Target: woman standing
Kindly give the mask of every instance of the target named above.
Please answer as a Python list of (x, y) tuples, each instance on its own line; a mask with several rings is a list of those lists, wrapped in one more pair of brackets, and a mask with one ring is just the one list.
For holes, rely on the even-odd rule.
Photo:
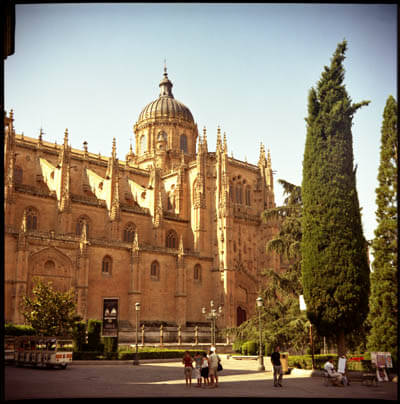
[(209, 384), (209, 360), (205, 351), (203, 354), (201, 365), (201, 375), (204, 381), (204, 386), (208, 386)]
[(184, 372), (186, 384), (186, 387), (191, 387), (192, 372), (193, 366), (193, 359), (188, 351), (185, 351), (184, 356), (182, 362), (184, 365)]

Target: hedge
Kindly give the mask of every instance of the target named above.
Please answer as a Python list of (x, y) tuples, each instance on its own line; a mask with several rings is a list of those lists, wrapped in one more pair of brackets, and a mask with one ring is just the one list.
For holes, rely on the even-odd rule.
[[(119, 353), (113, 352), (104, 353), (99, 351), (89, 351), (73, 352), (73, 360), (135, 360), (135, 351), (129, 350), (121, 350)], [(179, 359), (183, 358), (185, 350), (162, 350), (155, 348), (142, 348), (138, 350), (138, 360), (147, 359)], [(202, 350), (189, 350), (189, 352), (193, 357), (198, 351), (201, 355), (204, 351)]]
[(9, 323), (4, 324), (4, 335), (13, 336), (35, 335), (36, 335), (36, 330), (32, 327), (28, 325), (17, 325)]
[[(312, 369), (312, 355), (294, 356), (289, 355), (288, 360), (288, 366), (292, 368)], [(347, 370), (352, 371), (371, 371), (372, 367), (369, 353), (362, 356), (364, 360), (355, 361), (347, 360), (346, 365)], [(338, 358), (336, 354), (322, 355), (318, 354), (314, 356), (314, 361), (315, 369), (322, 370), (329, 357), (332, 357), (334, 365), (337, 369)], [(351, 358), (351, 356), (348, 357)]]
[(255, 341), (246, 341), (241, 347), (241, 351), (242, 355), (256, 355), (258, 351), (258, 343)]

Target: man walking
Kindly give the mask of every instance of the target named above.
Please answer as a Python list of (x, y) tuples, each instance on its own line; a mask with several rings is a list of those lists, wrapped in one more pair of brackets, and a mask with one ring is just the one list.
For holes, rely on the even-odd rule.
[(282, 386), (281, 381), (282, 383), (282, 367), (280, 357), (280, 348), (281, 347), (277, 346), (271, 356), (271, 360), (273, 367), (274, 387)]

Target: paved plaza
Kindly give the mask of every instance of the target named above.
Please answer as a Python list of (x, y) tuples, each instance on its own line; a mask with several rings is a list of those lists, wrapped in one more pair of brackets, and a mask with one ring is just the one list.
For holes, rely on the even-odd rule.
[(342, 398), (378, 400), (397, 400), (397, 383), (391, 382), (380, 383), (375, 387), (363, 386), (359, 380), (346, 387), (325, 386), (321, 377), (310, 375), (312, 371), (293, 369), (290, 375), (284, 375), (283, 387), (274, 387), (272, 373), (269, 358), (265, 358), (266, 371), (259, 372), (257, 360), (236, 360), (220, 354), (225, 369), (219, 374), (219, 388), (197, 388), (194, 379), (191, 388), (186, 387), (183, 372), (183, 365), (178, 361), (141, 361), (139, 366), (133, 366), (131, 361), (117, 362), (74, 362), (66, 370), (8, 366), (5, 369), (5, 400), (84, 398), (107, 398), (164, 397), (191, 397), (195, 398), (218, 397), (249, 397), (327, 399), (338, 399)]

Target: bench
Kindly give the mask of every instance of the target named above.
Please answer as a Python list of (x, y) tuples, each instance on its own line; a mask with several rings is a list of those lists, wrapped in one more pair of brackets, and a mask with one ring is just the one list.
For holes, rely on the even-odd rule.
[(376, 386), (377, 384), (377, 380), (376, 373), (366, 373), (362, 374), (362, 384), (368, 386)]
[(336, 377), (334, 377), (330, 376), (328, 372), (324, 370), (323, 373), (323, 382), (325, 386), (331, 385), (335, 385), (337, 384)]
[(228, 355), (227, 358), (228, 359), (230, 358), (238, 360), (255, 360), (259, 359), (259, 356), (241, 355), (243, 356), (237, 355)]

